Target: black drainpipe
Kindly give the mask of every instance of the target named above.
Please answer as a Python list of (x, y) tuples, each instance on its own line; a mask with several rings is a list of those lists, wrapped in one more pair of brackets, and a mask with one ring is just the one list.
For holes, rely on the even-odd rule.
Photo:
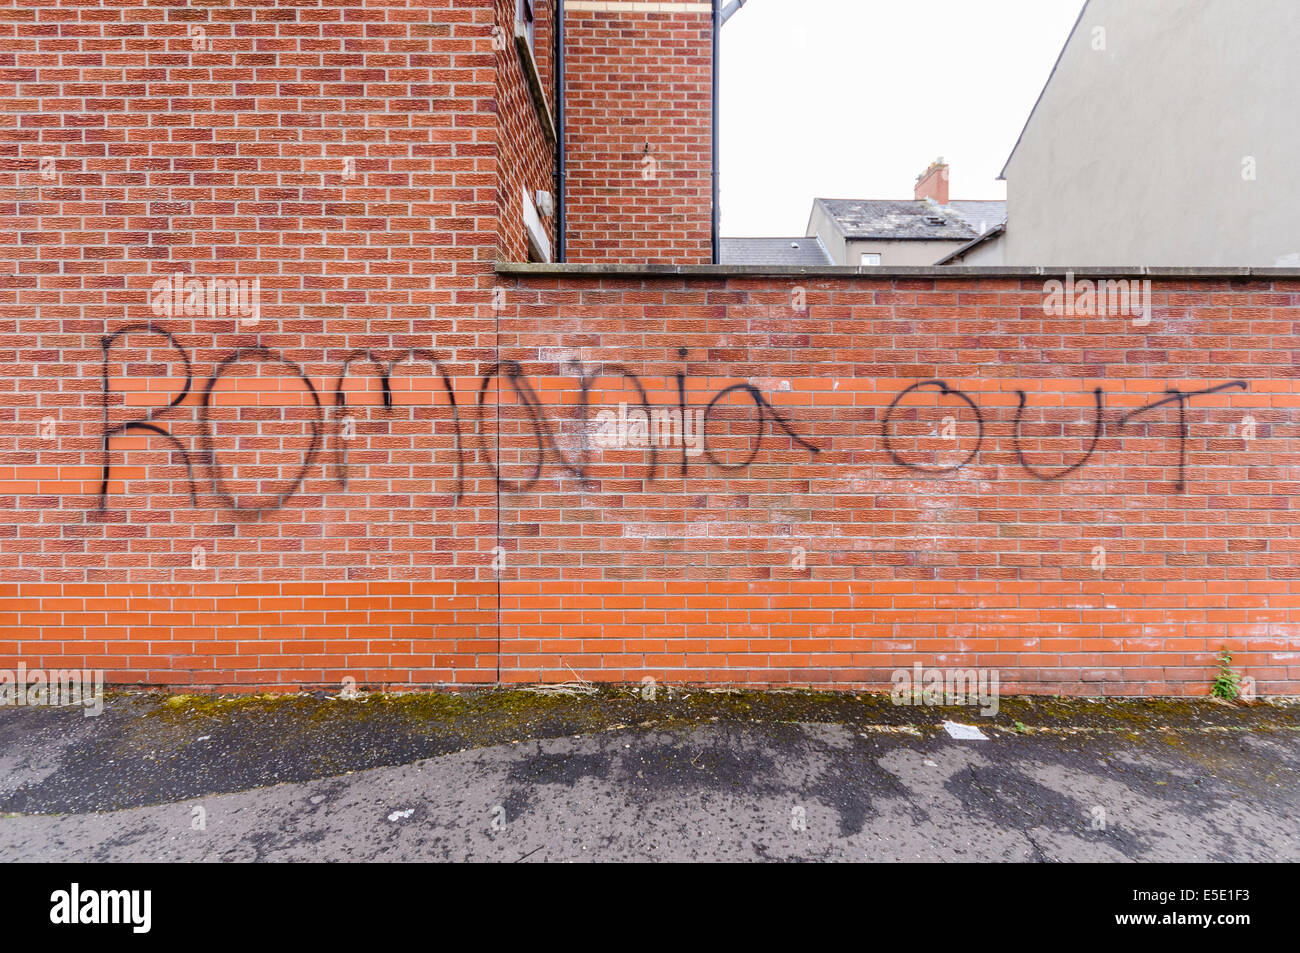
[(720, 215), (718, 107), (720, 84), (719, 68), (720, 54), (720, 35), (721, 21), (720, 0), (712, 0), (713, 23), (712, 52), (712, 146), (712, 233), (711, 237), (712, 255), (712, 262), (715, 266), (720, 263)]
[(557, 163), (556, 176), (556, 262), (562, 263), (566, 262), (565, 223), (566, 168), (565, 135), (565, 54), (564, 31), (564, 0), (555, 0), (555, 38), (556, 106)]
[(725, 8), (721, 7), (722, 0), (712, 0), (713, 18), (712, 108), (712, 251), (713, 265), (721, 264), (720, 213), (719, 128), (718, 122), (719, 112), (720, 73), (720, 32), (723, 25), (744, 6), (747, 0), (731, 0)]

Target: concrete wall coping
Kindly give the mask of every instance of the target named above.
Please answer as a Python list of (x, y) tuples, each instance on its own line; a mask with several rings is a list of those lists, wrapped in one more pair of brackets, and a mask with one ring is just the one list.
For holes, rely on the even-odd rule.
[(899, 278), (1025, 278), (1064, 277), (1068, 272), (1079, 278), (1113, 278), (1300, 279), (1300, 267), (1165, 267), (1131, 266), (1097, 267), (993, 266), (878, 266), (874, 267), (836, 266), (692, 265), (560, 264), (546, 263), (498, 262), (495, 270), (502, 275), (568, 277), (684, 277), (705, 278), (754, 277), (817, 277), (834, 278), (857, 277), (888, 279)]

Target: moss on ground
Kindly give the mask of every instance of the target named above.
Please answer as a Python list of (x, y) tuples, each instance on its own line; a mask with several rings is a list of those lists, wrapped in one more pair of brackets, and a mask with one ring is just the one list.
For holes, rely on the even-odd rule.
[(939, 730), (947, 719), (1020, 734), (1059, 729), (1116, 731), (1129, 734), (1168, 728), (1300, 728), (1300, 706), (1284, 700), (1232, 705), (1217, 700), (1176, 698), (1116, 699), (1019, 696), (1001, 699), (998, 714), (984, 718), (975, 707), (895, 705), (888, 694), (784, 690), (719, 690), (659, 687), (652, 698), (643, 697), (641, 686), (603, 686), (575, 689), (483, 689), (397, 693), (363, 693), (351, 700), (326, 694), (186, 695), (143, 694), (135, 697), (145, 716), (174, 728), (199, 731), (206, 724), (283, 722), (318, 728), (389, 725), (404, 732), (460, 738), (463, 747), (639, 727), (673, 728), (717, 722), (818, 723)]
[[(835, 725), (888, 746), (921, 742), (940, 733), (946, 719), (976, 726), (1004, 744), (1033, 746), (1037, 752), (1086, 750), (1097, 731), (1134, 743), (1133, 750), (1190, 753), (1212, 774), (1233, 748), (1240, 757), (1242, 732), (1254, 732), (1257, 737), (1300, 731), (1300, 703), (1282, 701), (1241, 705), (1207, 699), (1107, 699), (1005, 696), (995, 717), (983, 718), (976, 708), (892, 704), (889, 694), (782, 690), (721, 690), (659, 685), (653, 698), (643, 697), (641, 685), (560, 688), (507, 688), (401, 693), (364, 693), (352, 700), (320, 693), (229, 695), (111, 692), (101, 717), (88, 720), (75, 709), (14, 709), (0, 715), (20, 722), (22, 735), (61, 744), (60, 770), (18, 791), (0, 794), (0, 811), (57, 812), (117, 809), (410, 763), (472, 749), (614, 732), (662, 738), (720, 727), (715, 737), (734, 737), (733, 726), (803, 745), (812, 737), (801, 725)], [(1255, 770), (1253, 783), (1270, 771)]]

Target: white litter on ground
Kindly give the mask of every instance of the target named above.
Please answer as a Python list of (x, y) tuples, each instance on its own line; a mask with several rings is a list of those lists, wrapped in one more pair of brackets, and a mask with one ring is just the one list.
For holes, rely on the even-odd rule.
[(962, 740), (987, 740), (987, 737), (977, 728), (973, 726), (956, 723), (949, 721), (945, 721), (942, 726), (952, 738)]
[(405, 819), (411, 817), (415, 809), (408, 809), (404, 811), (395, 811), (388, 816), (388, 820), (391, 822), (395, 822), (400, 819)]

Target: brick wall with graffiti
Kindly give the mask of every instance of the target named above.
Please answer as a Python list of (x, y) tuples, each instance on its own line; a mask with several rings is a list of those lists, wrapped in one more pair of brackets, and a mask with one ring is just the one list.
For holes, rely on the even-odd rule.
[(1060, 281), (1013, 278), (902, 279), (520, 277), (499, 325), (499, 426), (502, 672), (525, 681), (574, 671), (592, 677), (879, 686), (910, 664), (1000, 670), (1005, 691), (1078, 693), (1204, 693), (1225, 645), (1265, 692), (1295, 691), (1300, 673), (1297, 383), (1300, 281), (1156, 280), (1132, 314), (1107, 313), (1107, 283), (1070, 279), (1069, 309), (1059, 307)]
[(9, 9), (0, 24), (6, 52), (0, 63), (0, 652), (14, 664), (102, 668), (117, 683), (278, 687), (375, 679), (423, 684), (496, 680), (497, 591), (490, 568), (497, 491), (485, 467), (462, 462), (449, 378), (475, 380), (495, 358), (494, 262), (524, 255), (523, 224), (513, 211), (523, 189), (553, 187), (544, 138), (513, 37), (514, 5), (501, 0), (330, 0), (309, 4), (254, 0), (217, 4), (34, 0)]
[[(497, 265), (527, 254), (522, 195), (552, 188), (552, 148), (505, 0), (88, 4), (32, 0), (0, 20), (8, 51), (0, 77), (0, 667), (103, 669), (112, 683), (231, 688), (594, 680), (880, 686), (909, 665), (998, 669), (1006, 691), (1202, 693), (1224, 645), (1264, 693), (1299, 688), (1295, 611), (1295, 363), (1300, 285), (1293, 276), (1029, 277), (592, 273)], [(691, 262), (707, 259), (707, 136), (701, 140), (701, 11), (657, 18), (689, 99), (689, 136), (677, 105), (642, 96), (618, 70), (650, 54), (596, 56), (626, 32), (589, 3), (573, 18), (569, 192), (574, 260)], [(554, 78), (545, 10), (536, 19), (541, 96)]]
[[(508, 267), (494, 279), (488, 327), (446, 317), (436, 302), (408, 315), (411, 327), (449, 325), (438, 338), (264, 310), (252, 325), (256, 291), (167, 275), (139, 287), (140, 305), (119, 316), (25, 318), (5, 343), (6, 445), (1, 473), (2, 664), (106, 668), (110, 681), (214, 686), (397, 685), (590, 680), (878, 686), (910, 664), (998, 669), (1004, 690), (1127, 694), (1204, 692), (1222, 646), (1266, 693), (1300, 686), (1297, 640), (1297, 383), (1294, 373), (1300, 280), (1157, 279), (1145, 317), (1050, 313), (1042, 279), (532, 274)], [(191, 315), (224, 296), (234, 310), (225, 319)], [(446, 338), (474, 326), (472, 357)]]

